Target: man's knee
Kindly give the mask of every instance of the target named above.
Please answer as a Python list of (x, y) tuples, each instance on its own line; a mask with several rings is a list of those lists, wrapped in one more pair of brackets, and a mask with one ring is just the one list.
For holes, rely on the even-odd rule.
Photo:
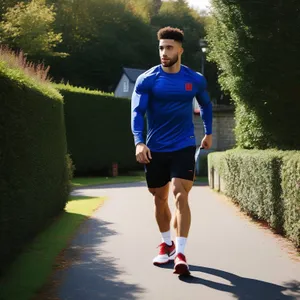
[(173, 181), (173, 194), (176, 198), (179, 197), (184, 197), (188, 196), (189, 193), (192, 187), (193, 183), (192, 181), (187, 180), (178, 178), (174, 178)]
[(162, 206), (166, 204), (168, 200), (169, 184), (166, 184), (168, 185), (158, 188), (149, 188), (149, 191), (154, 197), (155, 204), (158, 206)]
[(168, 199), (168, 195), (165, 193), (160, 193), (155, 189), (149, 189), (150, 192), (154, 197), (155, 202), (159, 202), (158, 203), (162, 202), (166, 202)]
[(188, 195), (191, 188), (191, 183), (181, 179), (176, 178), (173, 182), (173, 190), (172, 190), (175, 200), (175, 204), (177, 209), (181, 210), (185, 208), (188, 204)]
[(188, 204), (188, 194), (185, 190), (179, 189), (174, 188), (173, 192), (175, 200), (175, 205), (177, 209), (181, 210), (185, 208)]
[(150, 193), (154, 196), (155, 196), (156, 192), (156, 188), (150, 188), (148, 189)]
[(173, 186), (173, 191), (172, 189), (173, 194), (176, 199), (178, 198), (182, 199), (180, 198), (186, 198), (188, 196), (188, 192), (184, 187), (183, 185), (179, 184)]

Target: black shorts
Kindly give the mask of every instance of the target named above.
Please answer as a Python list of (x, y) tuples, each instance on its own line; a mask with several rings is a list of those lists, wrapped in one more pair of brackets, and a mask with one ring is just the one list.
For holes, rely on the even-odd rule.
[(146, 179), (148, 188), (158, 188), (163, 186), (167, 184), (173, 178), (179, 178), (194, 181), (195, 165), (195, 156), (196, 146), (191, 146), (172, 152), (151, 152), (152, 160), (151, 158), (150, 163), (145, 165)]

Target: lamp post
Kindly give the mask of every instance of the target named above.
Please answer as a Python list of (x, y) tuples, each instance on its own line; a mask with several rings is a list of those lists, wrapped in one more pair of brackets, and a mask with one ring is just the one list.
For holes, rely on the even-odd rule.
[[(207, 43), (202, 37), (199, 41), (199, 45), (201, 49), (202, 55), (202, 59), (201, 57), (202, 62), (201, 67), (201, 71), (202, 75), (204, 75), (205, 67), (205, 56), (207, 49)], [(196, 163), (195, 161), (196, 167), (196, 175), (199, 175), (200, 171), (200, 154), (197, 158)]]
[(202, 37), (199, 41), (199, 45), (201, 49), (202, 53), (202, 59), (201, 72), (204, 76), (205, 66), (205, 56), (207, 49), (207, 43)]

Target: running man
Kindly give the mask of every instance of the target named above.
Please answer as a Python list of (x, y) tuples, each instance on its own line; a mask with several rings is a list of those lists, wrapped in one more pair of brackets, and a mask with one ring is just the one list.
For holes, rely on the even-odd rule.
[[(159, 254), (153, 260), (153, 265), (160, 265), (168, 263), (175, 254), (174, 265), (174, 273), (182, 275), (190, 274), (184, 253), (191, 222), (191, 214), (188, 201), (188, 195), (193, 185), (195, 169), (195, 161), (196, 141), (194, 133), (193, 114), (193, 100), (195, 96), (199, 104), (205, 132), (200, 146), (209, 149), (212, 144), (212, 105), (206, 89), (207, 85), (204, 76), (181, 64), (181, 57), (184, 51), (182, 46), (184, 34), (179, 28), (166, 27), (159, 30), (157, 34), (159, 43), (159, 52), (161, 64), (150, 69), (138, 77), (132, 97), (131, 116), (131, 126), (136, 148), (136, 158), (138, 162), (145, 165), (146, 178), (148, 189), (154, 197), (156, 219), (162, 238), (162, 242), (159, 246)], [(170, 223), (172, 218), (168, 203), (168, 198), (170, 182), (172, 183), (172, 189), (175, 199), (176, 208), (173, 225), (176, 233), (176, 247), (171, 238)], [(148, 125), (146, 142), (144, 138), (144, 117), (146, 113)]]

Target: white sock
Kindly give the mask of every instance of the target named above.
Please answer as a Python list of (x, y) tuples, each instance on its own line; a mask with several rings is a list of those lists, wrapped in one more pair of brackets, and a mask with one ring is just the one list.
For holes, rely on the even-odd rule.
[(186, 246), (187, 238), (183, 237), (176, 237), (176, 256), (179, 252), (180, 253), (184, 254), (185, 246)]
[(167, 231), (169, 232), (161, 232), (162, 240), (163, 242), (170, 246), (172, 245), (171, 235), (171, 231)]

